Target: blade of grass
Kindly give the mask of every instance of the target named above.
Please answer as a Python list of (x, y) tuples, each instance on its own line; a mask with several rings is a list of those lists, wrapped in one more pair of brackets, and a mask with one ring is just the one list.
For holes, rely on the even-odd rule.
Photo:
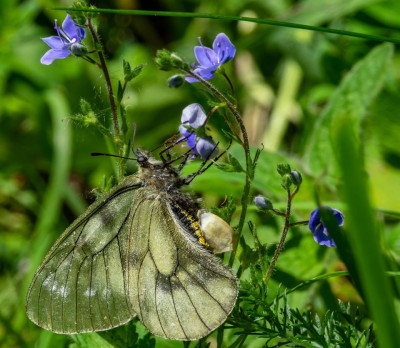
[[(32, 242), (25, 254), (29, 257), (30, 267), (25, 276), (23, 285), (21, 290), (25, 294), (20, 297), (24, 299), (30, 282), (37, 266), (49, 248), (52, 241), (55, 238), (54, 227), (57, 222), (64, 195), (65, 187), (69, 185), (67, 184), (71, 155), (71, 131), (69, 122), (62, 122), (65, 115), (69, 115), (69, 109), (64, 96), (59, 91), (53, 90), (46, 93), (45, 98), (49, 106), (52, 119), (52, 127), (53, 155), (50, 172), (49, 182), (43, 198), (36, 225), (32, 237)], [(26, 317), (25, 313), (19, 315)]]
[(56, 7), (52, 10), (58, 10), (69, 11), (103, 13), (126, 15), (157, 16), (159, 16), (193, 18), (198, 18), (213, 19), (233, 21), (240, 21), (251, 22), (260, 24), (293, 28), (340, 35), (382, 42), (388, 42), (400, 44), (400, 39), (387, 38), (382, 36), (372, 35), (349, 31), (330, 28), (320, 27), (301, 24), (264, 19), (241, 16), (235, 16), (215, 14), (205, 13), (180, 12), (166, 11), (131, 10), (104, 9), (82, 8)]
[(333, 130), (333, 140), (336, 150), (337, 159), (343, 179), (343, 195), (348, 205), (348, 211), (346, 215), (346, 222), (350, 243), (353, 250), (358, 271), (368, 307), (376, 324), (378, 341), (381, 348), (400, 347), (400, 329), (398, 319), (394, 310), (394, 303), (393, 294), (385, 271), (384, 262), (372, 210), (368, 195), (368, 190), (365, 173), (356, 140), (351, 119), (343, 117)]

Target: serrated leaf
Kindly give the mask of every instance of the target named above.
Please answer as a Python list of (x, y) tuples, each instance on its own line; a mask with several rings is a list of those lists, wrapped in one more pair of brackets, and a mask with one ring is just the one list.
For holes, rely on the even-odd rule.
[(143, 67), (147, 64), (141, 64), (141, 65), (134, 67), (129, 74), (125, 75), (125, 80), (128, 82), (140, 75), (143, 69)]

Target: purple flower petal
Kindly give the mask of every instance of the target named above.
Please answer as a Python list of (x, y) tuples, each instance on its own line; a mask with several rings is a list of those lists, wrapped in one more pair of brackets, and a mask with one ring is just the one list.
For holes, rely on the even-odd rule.
[(218, 68), (218, 66), (213, 66), (215, 67), (205, 68), (198, 68), (194, 70), (194, 73), (198, 74), (201, 77), (206, 80), (208, 80), (214, 77), (215, 73), (215, 72)]
[(216, 54), (218, 57), (218, 64), (220, 65), (226, 62), (231, 60), (234, 57), (236, 50), (235, 46), (233, 45), (229, 39), (224, 33), (219, 33), (213, 43), (213, 50)]
[(49, 36), (51, 37), (42, 38), (43, 41), (49, 46), (53, 49), (59, 50), (63, 48), (64, 46), (68, 44), (68, 43), (65, 39), (58, 36)]
[(318, 226), (321, 222), (321, 220), (319, 214), (319, 210), (318, 208), (314, 210), (311, 213), (309, 221), (309, 229), (312, 231), (314, 231)]
[(314, 239), (317, 243), (321, 245), (325, 245), (329, 247), (336, 247), (336, 245), (332, 238), (329, 237), (329, 235), (325, 235), (324, 233), (318, 233), (314, 234)]
[(197, 151), (200, 155), (202, 159), (206, 159), (213, 158), (218, 154), (218, 149), (216, 146), (210, 139), (206, 138), (200, 138), (197, 143), (196, 148)]
[(184, 125), (188, 125), (194, 128), (197, 128), (204, 125), (205, 121), (206, 121), (207, 117), (204, 110), (201, 105), (197, 103), (193, 103), (184, 108), (182, 112), (181, 119), (181, 123)]
[(179, 128), (179, 130), (182, 135), (183, 136), (176, 141), (177, 143), (182, 141), (185, 140), (186, 140), (187, 144), (190, 148), (193, 154), (193, 155), (197, 155), (196, 144), (196, 135), (195, 133), (190, 131), (182, 125), (180, 125)]
[(210, 67), (212, 67), (218, 64), (218, 56), (214, 51), (207, 47), (201, 46), (195, 46), (194, 50), (195, 56), (200, 65), (201, 66), (205, 68)]
[[(82, 56), (86, 54), (87, 50), (85, 46), (79, 44), (86, 35), (85, 30), (77, 25), (71, 18), (68, 14), (62, 24), (63, 29), (60, 28), (57, 23), (57, 20), (55, 20), (55, 29), (59, 36), (53, 36), (47, 37), (42, 39), (46, 44), (52, 48), (52, 49), (46, 52), (41, 59), (41, 63), (45, 65), (49, 65), (56, 59), (60, 59), (65, 58), (73, 54), (77, 56)], [(69, 49), (74, 44), (73, 51)]]
[[(197, 74), (203, 78), (203, 79), (208, 80), (214, 77), (215, 73), (220, 66), (226, 62), (231, 60), (235, 56), (236, 49), (224, 33), (218, 34), (213, 43), (213, 49), (207, 48), (209, 47), (204, 47), (199, 39), (201, 46), (195, 46), (194, 51), (197, 60), (199, 64), (193, 72)], [(198, 82), (198, 79), (188, 76), (187, 75), (186, 81), (190, 83)]]
[(76, 24), (72, 19), (68, 13), (62, 25), (63, 30), (68, 36), (71, 40), (72, 41), (76, 42), (77, 41), (82, 41), (82, 40), (86, 35), (86, 33), (83, 28), (80, 27), (76, 25)]
[(197, 79), (190, 76), (186, 76), (185, 79), (188, 83), (194, 83), (199, 81)]
[(344, 217), (342, 213), (338, 210), (336, 209), (334, 209), (332, 210), (338, 222), (339, 227), (340, 226), (343, 226), (344, 222)]
[[(321, 219), (319, 212), (319, 207), (311, 212), (309, 223), (309, 228), (314, 236), (314, 240), (321, 245), (325, 245), (331, 247), (336, 247), (334, 240), (329, 236), (328, 231)], [(339, 210), (328, 207), (320, 207), (322, 208), (330, 210), (333, 213), (337, 220), (338, 226), (342, 226), (344, 222), (344, 216)]]
[(45, 65), (50, 65), (54, 60), (68, 57), (71, 53), (67, 48), (59, 50), (57, 50), (53, 49), (49, 50), (43, 55), (41, 59), (41, 63)]
[[(215, 73), (215, 72), (218, 68), (218, 66), (214, 66), (209, 68), (204, 68), (200, 67), (193, 70), (194, 73), (202, 77), (203, 79), (208, 80), (214, 77)], [(195, 78), (188, 76), (184, 79), (188, 82), (191, 83), (197, 82), (199, 81)]]

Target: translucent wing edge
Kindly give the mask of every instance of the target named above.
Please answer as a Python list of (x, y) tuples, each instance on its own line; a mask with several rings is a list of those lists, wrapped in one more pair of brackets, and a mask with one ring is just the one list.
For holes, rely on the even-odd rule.
[[(38, 326), (43, 327), (29, 313), (28, 308), (32, 289), (34, 286), (38, 276), (51, 258), (53, 254), (62, 243), (78, 228), (83, 224), (84, 224), (98, 211), (113, 199), (126, 192), (140, 188), (143, 185), (133, 176), (128, 176), (121, 183), (114, 187), (89, 206), (84, 213), (77, 218), (63, 233), (56, 241), (53, 245), (36, 271), (27, 293), (25, 304), (26, 313), (29, 319)], [(63, 334), (80, 333), (100, 331), (107, 330), (111, 328), (120, 326), (129, 321), (136, 315), (132, 312), (132, 316), (125, 321), (121, 321), (117, 325), (113, 325), (109, 328), (97, 330), (82, 330), (75, 332), (67, 332), (51, 329), (52, 332)]]

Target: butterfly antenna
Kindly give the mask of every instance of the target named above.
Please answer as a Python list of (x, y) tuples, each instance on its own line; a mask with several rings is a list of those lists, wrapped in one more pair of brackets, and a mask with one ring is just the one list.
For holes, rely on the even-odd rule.
[(106, 156), (119, 158), (131, 160), (138, 160), (135, 158), (126, 157), (122, 156), (116, 155), (104, 153), (91, 153), (91, 156)]

